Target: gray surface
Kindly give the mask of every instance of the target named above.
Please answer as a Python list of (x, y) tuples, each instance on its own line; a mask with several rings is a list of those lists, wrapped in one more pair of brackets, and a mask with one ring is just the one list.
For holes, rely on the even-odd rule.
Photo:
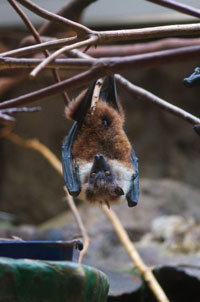
[[(99, 0), (88, 8), (85, 14), (83, 19), (84, 23), (90, 26), (94, 25), (125, 24), (125, 25), (137, 23), (159, 22), (168, 21), (172, 22), (176, 20), (182, 21), (191, 20), (197, 20), (197, 19), (178, 13), (172, 11), (166, 8), (161, 7), (143, 0), (128, 0), (124, 1), (118, 0)], [(11, 26), (18, 25), (22, 24), (22, 22), (15, 12), (13, 8), (11, 8), (7, 0), (0, 0), (0, 27), (6, 27)], [(52, 1), (54, 0), (35, 0), (33, 1), (44, 8), (48, 9), (54, 13), (59, 7), (63, 6), (66, 0)], [(181, 0), (180, 2), (193, 6), (200, 8), (200, 0)], [(28, 13), (32, 21), (36, 23), (41, 23), (42, 18), (36, 17), (33, 13)]]

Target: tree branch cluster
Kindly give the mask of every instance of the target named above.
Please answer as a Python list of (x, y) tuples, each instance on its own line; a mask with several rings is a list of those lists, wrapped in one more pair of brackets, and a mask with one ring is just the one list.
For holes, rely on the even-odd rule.
[[(96, 31), (86, 27), (78, 22), (82, 12), (86, 7), (96, 1), (92, 0), (78, 1), (80, 0), (72, 0), (55, 14), (40, 7), (30, 0), (7, 0), (20, 16), (30, 33), (33, 37), (31, 45), (26, 46), (5, 52), (0, 54), (0, 69), (32, 69), (30, 73), (30, 78), (34, 78), (43, 70), (51, 67), (56, 83), (50, 86), (16, 98), (11, 100), (7, 100), (0, 103), (0, 110), (13, 107), (23, 106), (38, 100), (43, 99), (56, 94), (62, 94), (66, 105), (70, 100), (67, 93), (70, 89), (86, 85), (92, 81), (109, 74), (115, 73), (130, 69), (139, 69), (163, 64), (193, 60), (199, 57), (200, 53), (199, 38), (182, 39), (173, 37), (196, 35), (200, 34), (200, 23), (177, 25), (162, 26), (146, 28), (109, 31)], [(172, 0), (146, 0), (158, 4), (196, 17), (200, 16), (199, 10)], [(31, 22), (17, 3), (19, 3), (23, 6), (46, 20), (43, 26), (37, 31)], [(71, 34), (61, 39), (51, 37), (41, 36), (47, 33), (54, 24), (58, 25), (64, 28), (67, 32), (71, 29)], [(120, 41), (132, 40), (133, 42), (139, 39), (147, 40), (153, 38), (167, 38), (157, 41), (133, 44), (125, 46), (99, 46), (102, 44)], [(61, 81), (58, 71), (60, 69), (75, 69), (76, 75), (68, 79)], [(162, 102), (155, 102), (151, 95), (147, 93), (149, 96), (148, 100), (173, 114), (177, 115), (176, 107), (171, 105), (161, 106)], [(195, 117), (187, 119), (185, 114), (179, 114), (178, 116), (195, 125), (199, 119)], [(46, 58), (30, 58), (30, 55), (40, 54), (42, 51)], [(9, 120), (0, 112), (0, 121)], [(90, 56), (84, 56), (83, 47), (85, 47)], [(123, 79), (118, 77), (117, 80), (123, 85)], [(97, 50), (90, 48), (98, 45)], [(70, 14), (72, 21), (67, 18)], [(141, 94), (141, 89), (136, 92)], [(77, 15), (77, 8), (79, 8), (79, 12)], [(82, 51), (77, 51), (78, 47)], [(129, 90), (132, 94), (134, 90)], [(15, 119), (10, 117), (12, 121)]]

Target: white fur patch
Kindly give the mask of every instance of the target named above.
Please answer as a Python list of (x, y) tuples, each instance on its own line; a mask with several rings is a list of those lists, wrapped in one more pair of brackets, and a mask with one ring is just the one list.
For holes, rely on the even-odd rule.
[[(130, 186), (131, 179), (134, 172), (134, 171), (133, 167), (132, 169), (127, 167), (122, 163), (116, 160), (106, 159), (109, 164), (112, 168), (113, 172), (117, 175), (117, 182), (119, 186), (123, 189), (124, 193), (124, 195), (120, 196), (119, 200), (121, 201), (126, 200), (126, 194), (128, 193)], [(85, 188), (84, 184), (87, 177), (90, 173), (93, 164), (92, 160), (91, 162), (82, 161), (78, 161), (80, 179), (82, 187), (81, 191), (79, 195), (79, 198), (85, 200), (86, 198), (85, 192)]]

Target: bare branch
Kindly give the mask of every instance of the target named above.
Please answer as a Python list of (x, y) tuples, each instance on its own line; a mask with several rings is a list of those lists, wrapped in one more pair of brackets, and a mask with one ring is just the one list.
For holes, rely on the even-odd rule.
[(139, 271), (149, 287), (152, 291), (156, 298), (158, 302), (169, 302), (169, 300), (151, 271), (151, 269), (146, 266), (143, 261), (136, 249), (134, 245), (131, 241), (126, 230), (125, 230), (116, 214), (112, 209), (108, 209), (106, 205), (102, 204), (102, 209), (104, 213), (110, 221), (121, 243), (125, 249), (127, 253), (133, 262), (135, 266)]
[(93, 93), (92, 97), (91, 106), (92, 112), (94, 112), (96, 105), (100, 97), (100, 93), (104, 80), (101, 78), (97, 80), (96, 83)]
[(3, 114), (2, 114), (0, 110), (0, 123), (6, 125), (12, 123), (16, 122), (15, 121), (15, 118), (10, 116), (11, 115)]
[(97, 37), (95, 36), (91, 36), (90, 38), (84, 41), (78, 42), (68, 46), (64, 46), (64, 47), (58, 50), (52, 54), (47, 58), (42, 61), (30, 74), (30, 77), (34, 78), (44, 67), (61, 54), (70, 50), (75, 49), (73, 48), (78, 48), (82, 47), (86, 45), (91, 45), (97, 41)]
[[(24, 22), (27, 27), (30, 31), (34, 37), (36, 41), (36, 42), (41, 43), (40, 35), (39, 34), (29, 19), (21, 9), (16, 3), (15, 0), (8, 0), (11, 5), (13, 6), (16, 11), (20, 16)], [(52, 70), (53, 75), (57, 82), (60, 82), (60, 77), (57, 70), (53, 69)], [(67, 105), (69, 102), (69, 98), (66, 92), (63, 91), (62, 93), (64, 100), (64, 101)], [(46, 50), (44, 50), (44, 54), (47, 58), (49, 56), (49, 52)]]
[[(57, 94), (61, 92), (65, 89), (69, 89), (79, 87), (84, 87), (82, 86), (89, 83), (92, 81), (104, 76), (124, 70), (136, 69), (138, 68), (140, 69), (145, 67), (156, 66), (163, 64), (168, 64), (168, 63), (193, 60), (199, 58), (200, 50), (200, 46), (195, 46), (191, 47), (186, 47), (173, 50), (162, 51), (153, 53), (125, 57), (94, 59), (80, 59), (83, 65), (91, 63), (93, 67), (89, 70), (74, 76), (61, 82), (28, 94), (16, 98), (11, 100), (0, 103), (0, 109), (3, 108), (16, 107), (31, 103), (31, 102), (46, 98), (51, 95)], [(71, 66), (75, 65), (75, 59), (74, 62), (71, 62)], [(66, 59), (66, 61), (70, 59)]]
[(0, 56), (7, 56), (5, 57), (11, 56), (15, 57), (33, 54), (39, 52), (40, 52), (46, 49), (52, 49), (62, 47), (67, 44), (71, 42), (75, 42), (73, 41), (77, 39), (73, 37), (70, 38), (66, 38), (53, 40), (34, 45), (28, 46), (25, 47), (12, 50), (1, 53), (0, 52)]
[[(180, 48), (182, 47), (200, 45), (200, 39), (198, 38), (187, 39), (179, 38), (167, 38), (156, 41), (126, 45), (119, 45), (121, 46), (114, 45), (104, 46), (100, 46), (96, 49), (90, 48), (87, 53), (91, 56), (98, 58), (99, 57), (103, 57), (124, 56), (133, 55), (168, 49)], [(45, 49), (53, 49), (61, 47), (71, 42), (75, 42), (76, 38), (73, 37), (69, 38), (57, 39), (48, 37), (48, 41), (37, 44), (32, 45), (0, 53), (0, 57), (4, 56), (9, 58), (10, 56), (15, 57), (33, 54), (44, 50)], [(68, 52), (72, 57), (76, 52), (77, 50), (73, 50)], [(33, 39), (31, 39), (31, 40), (33, 44)], [(43, 40), (43, 37), (40, 38)]]
[[(21, 59), (6, 57), (0, 57), (0, 70), (7, 69), (26, 68), (32, 69), (34, 67), (43, 62), (43, 59), (39, 59), (35, 58), (26, 59), (20, 58)], [(92, 66), (92, 59), (89, 59), (89, 61), (87, 61), (80, 59), (75, 60), (73, 59), (56, 59), (55, 61), (48, 64), (45, 68), (58, 68), (67, 69), (71, 68), (80, 69), (86, 69)]]
[(85, 36), (89, 34), (90, 32), (87, 27), (73, 21), (71, 21), (61, 16), (57, 15), (42, 8), (38, 6), (29, 0), (15, 0), (31, 11), (45, 19), (49, 20), (55, 23), (65, 27), (70, 28), (76, 32), (77, 32), (78, 35)]
[[(196, 23), (192, 24), (171, 25), (163, 26), (159, 26), (146, 28), (136, 29), (117, 30), (111, 31), (106, 31), (96, 32), (99, 38), (98, 43), (103, 43), (117, 41), (134, 40), (143, 39), (162, 38), (172, 36), (195, 35), (199, 34), (200, 32), (200, 23)], [(95, 32), (92, 33), (95, 34)]]
[(25, 24), (32, 34), (37, 42), (40, 43), (39, 35), (38, 33), (28, 18), (18, 5), (16, 3), (14, 0), (8, 0), (8, 1), (13, 8), (15, 9), (18, 14), (22, 19)]
[[(82, 54), (85, 59), (57, 59), (52, 63), (46, 66), (43, 65), (43, 68), (50, 68), (54, 67), (67, 68), (85, 68), (92, 67), (91, 73), (96, 69), (102, 69), (102, 68), (106, 70), (106, 74), (110, 74), (118, 71), (123, 70), (135, 68), (142, 68), (147, 67), (156, 66), (169, 63), (186, 61), (191, 61), (197, 59), (200, 53), (200, 46), (191, 46), (171, 50), (167, 50), (161, 51), (138, 55), (121, 57), (105, 58), (96, 59), (94, 58), (87, 58), (88, 55)], [(40, 66), (45, 61), (42, 59), (18, 59), (12, 58), (0, 57), (0, 69), (11, 68), (30, 68), (34, 66), (38, 63), (41, 63), (37, 66)], [(77, 55), (75, 50), (73, 55)]]
[(13, 114), (22, 113), (28, 113), (37, 112), (41, 110), (41, 108), (39, 107), (24, 107), (20, 108), (12, 108), (4, 109), (0, 110), (0, 123), (7, 124), (15, 122), (16, 119), (12, 116)]
[[(77, 22), (79, 22), (82, 14), (85, 8), (89, 6), (91, 4), (97, 1), (98, 0), (70, 0), (60, 9), (56, 12), (56, 14)], [(40, 34), (46, 34), (50, 33), (51, 35), (56, 31), (54, 23), (50, 22), (51, 21), (46, 21), (43, 26), (39, 29)]]
[(162, 6), (165, 7), (178, 11), (185, 14), (190, 15), (194, 17), (200, 18), (200, 10), (196, 8), (194, 8), (188, 5), (176, 2), (177, 1), (169, 0), (146, 0), (146, 1), (154, 3)]
[(190, 46), (200, 45), (200, 38), (190, 38), (192, 39), (186, 38), (187, 39), (181, 38), (165, 38), (163, 39), (162, 39), (150, 42), (139, 43), (123, 45), (118, 45), (98, 46), (95, 50), (94, 48), (90, 48), (87, 52), (87, 54), (95, 58), (104, 57), (126, 56), (152, 52), (169, 49), (173, 49), (178, 48)]
[(83, 239), (84, 245), (83, 249), (80, 254), (79, 261), (79, 263), (82, 263), (83, 258), (86, 254), (88, 250), (90, 242), (90, 239), (86, 229), (84, 225), (80, 215), (73, 199), (71, 195), (70, 196), (66, 188), (64, 186), (64, 189), (66, 193), (66, 200), (73, 214), (77, 224), (81, 232)]
[(0, 112), (4, 114), (7, 114), (11, 115), (9, 114), (24, 113), (30, 113), (37, 112), (41, 110), (41, 107), (37, 106), (38, 107), (28, 107), (14, 108), (2, 109)]
[(151, 102), (159, 107), (165, 111), (166, 111), (190, 123), (193, 125), (198, 124), (200, 124), (200, 119), (193, 115), (176, 106), (169, 103), (160, 98), (146, 90), (142, 88), (131, 83), (124, 78), (119, 75), (115, 75), (115, 77), (120, 85), (121, 86), (132, 95), (137, 98), (137, 99), (146, 101)]

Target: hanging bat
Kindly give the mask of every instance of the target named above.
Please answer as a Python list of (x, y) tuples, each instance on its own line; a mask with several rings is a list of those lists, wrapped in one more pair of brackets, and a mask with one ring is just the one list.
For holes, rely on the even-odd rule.
[(127, 201), (129, 207), (137, 206), (139, 194), (138, 160), (123, 129), (124, 119), (124, 115), (122, 107), (117, 98), (115, 81), (114, 76), (109, 76), (105, 85), (101, 89), (99, 99), (94, 108), (90, 107), (96, 82), (90, 85), (87, 91), (79, 96), (76, 100), (72, 101), (66, 109), (66, 117), (75, 121), (62, 146), (62, 159), (64, 180), (69, 193), (73, 196), (92, 203), (96, 202), (105, 203), (110, 207), (110, 203), (121, 201)]

